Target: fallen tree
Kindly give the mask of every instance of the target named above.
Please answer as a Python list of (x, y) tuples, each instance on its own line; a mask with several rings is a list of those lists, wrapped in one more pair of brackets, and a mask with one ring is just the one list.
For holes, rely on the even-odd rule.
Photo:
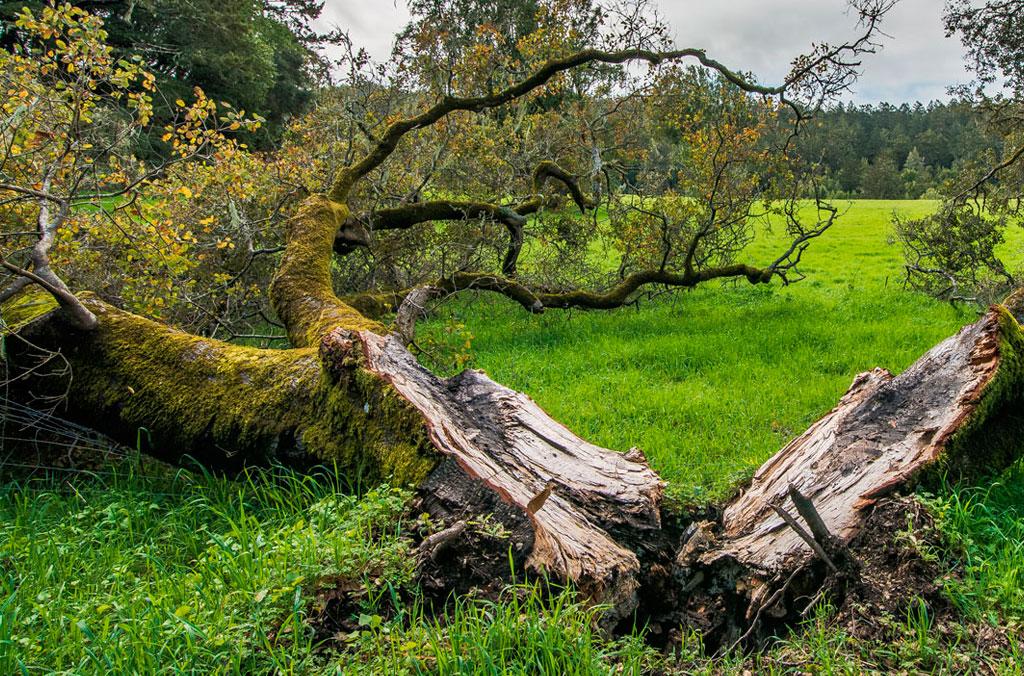
[(637, 449), (624, 455), (586, 443), (544, 413), (534, 402), (472, 370), (443, 380), (419, 365), (398, 337), (368, 330), (330, 330), (315, 348), (287, 350), (269, 359), (260, 351), (194, 338), (86, 298), (82, 301), (99, 319), (99, 329), (83, 333), (69, 326), (50, 297), (21, 296), (20, 307), (34, 306), (33, 317), (9, 343), (8, 363), (17, 366), (39, 348), (61, 349), (77, 375), (69, 393), (74, 417), (115, 433), (143, 426), (166, 447), (209, 455), (229, 435), (246, 461), (273, 459), (306, 463), (314, 443), (340, 463), (362, 464), (369, 473), (419, 485), (419, 507), (450, 528), (422, 545), (424, 576), (445, 591), (474, 579), (450, 567), (450, 539), (462, 539), (467, 522), (494, 513), (504, 525), (521, 565), (576, 584), (590, 599), (611, 605), (604, 619), (612, 626), (635, 615), (704, 629), (712, 646), (759, 637), (800, 616), (824, 586), (838, 592), (856, 578), (856, 565), (843, 548), (858, 535), (877, 500), (912, 487), (928, 472), (990, 472), (1016, 458), (1024, 375), (1021, 295), (1017, 294), (927, 353), (898, 377), (880, 369), (861, 374), (835, 408), (761, 467), (749, 487), (716, 518), (700, 521), (687, 514), (663, 513), (661, 482)]
[[(1016, 425), (1021, 385), (1020, 298), (1014, 298), (929, 352), (900, 377), (879, 370), (860, 376), (838, 406), (759, 470), (750, 487), (719, 514), (674, 514), (662, 504), (663, 484), (639, 450), (621, 454), (589, 444), (546, 415), (533, 401), (472, 370), (444, 380), (420, 365), (406, 347), (411, 319), (426, 292), (393, 292), (398, 309), (398, 333), (336, 295), (330, 270), (339, 246), (364, 246), (363, 226), (346, 205), (353, 187), (385, 162), (405, 136), (456, 111), (483, 111), (522, 97), (564, 71), (590, 64), (696, 59), (747, 92), (786, 100), (789, 89), (812, 88), (828, 94), (848, 85), (853, 57), (871, 43), (858, 41), (798, 61), (794, 75), (777, 89), (751, 84), (698, 50), (609, 52), (591, 49), (548, 61), (530, 77), (487, 95), (444, 98), (415, 115), (392, 122), (365, 156), (340, 170), (329, 194), (309, 196), (288, 223), (287, 244), (270, 290), (274, 309), (289, 334), (290, 350), (261, 350), (196, 336), (127, 312), (91, 295), (74, 293), (12, 263), (7, 269), (30, 281), (0, 295), (6, 328), (5, 361), (11, 395), (23, 401), (58, 400), (71, 418), (172, 461), (187, 455), (221, 468), (278, 462), (301, 468), (327, 463), (348, 474), (418, 486), (418, 507), (446, 526), (420, 545), (423, 585), (447, 593), (480, 579), (480, 574), (451, 563), (473, 559), (472, 523), (494, 517), (506, 533), (497, 546), (513, 553), (514, 565), (575, 585), (591, 600), (608, 605), (603, 621), (611, 627), (643, 618), (701, 628), (711, 646), (758, 640), (779, 624), (797, 619), (823, 588), (837, 591), (856, 579), (857, 564), (844, 546), (861, 531), (873, 502), (940, 467), (991, 470), (1017, 450), (993, 442), (1006, 427)], [(694, 231), (679, 268), (636, 272), (605, 292), (533, 289), (508, 276), (515, 272), (515, 235), (502, 274), (466, 273), (451, 279), (450, 293), (474, 287), (509, 295), (534, 312), (550, 307), (614, 308), (626, 304), (643, 286), (688, 287), (710, 279), (736, 277), (756, 284), (787, 277), (809, 242), (832, 223), (833, 209), (824, 221), (798, 231), (786, 251), (765, 268), (739, 264), (712, 266), (701, 262), (700, 243), (720, 228), (712, 221)], [(435, 217), (494, 214), (514, 225), (523, 222), (496, 207), (431, 206)], [(41, 255), (58, 224), (42, 208), (39, 220)], [(71, 379), (54, 377), (40, 362), (56, 356), (70, 367)], [(396, 228), (426, 217), (412, 209), (387, 216)], [(888, 3), (869, 4), (867, 42)], [(581, 210), (593, 204), (549, 167), (546, 175), (567, 184)], [(65, 204), (68, 198), (33, 189), (39, 202)]]

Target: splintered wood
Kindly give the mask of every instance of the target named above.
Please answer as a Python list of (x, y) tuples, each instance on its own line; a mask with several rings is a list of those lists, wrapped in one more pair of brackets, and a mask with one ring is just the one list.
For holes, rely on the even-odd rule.
[[(506, 388), (476, 370), (443, 380), (421, 366), (397, 338), (361, 333), (368, 368), (392, 384), (397, 392), (420, 411), (435, 447), (458, 462), (468, 480), (480, 482), (529, 515), (534, 531), (534, 543), (527, 564), (561, 579), (573, 581), (588, 597), (609, 603), (623, 616), (636, 608), (640, 565), (636, 554), (615, 540), (609, 531), (653, 531), (660, 528), (660, 500), (664, 486), (640, 454), (624, 455), (586, 442), (553, 419), (526, 395)], [(536, 499), (547, 491), (545, 500)]]
[[(639, 612), (650, 620), (701, 626), (726, 645), (767, 635), (766, 617), (784, 623), (801, 616), (792, 599), (820, 591), (826, 578), (847, 579), (858, 569), (844, 548), (863, 528), (875, 502), (898, 489), (911, 488), (924, 470), (962, 445), (949, 443), (971, 422), (989, 429), (990, 417), (1015, 406), (1020, 395), (1018, 353), (1024, 353), (1019, 325), (1006, 308), (998, 307), (931, 350), (898, 377), (880, 368), (858, 376), (835, 408), (761, 466), (747, 490), (726, 505), (719, 519), (693, 524), (682, 533), (687, 514), (674, 514), (672, 528), (663, 528), (661, 509), (663, 485), (636, 448), (623, 455), (585, 442), (546, 414), (529, 397), (498, 384), (476, 370), (443, 380), (419, 365), (398, 337), (359, 332), (366, 368), (388, 383), (421, 414), (432, 443), (453, 464), (420, 487), (440, 503), (457, 505), (458, 520), (474, 513), (480, 492), (501, 498), (533, 536), (524, 546), (527, 566), (576, 585), (589, 599), (609, 605), (610, 626)], [(791, 516), (791, 499), (799, 499), (796, 511), (809, 524), (813, 537)], [(1012, 388), (991, 387), (1004, 365)], [(642, 603), (661, 607), (656, 613)]]
[(724, 513), (723, 530), (729, 540), (724, 548), (706, 555), (708, 560), (728, 555), (753, 568), (768, 571), (779, 569), (795, 553), (810, 555), (810, 549), (770, 506), (785, 500), (790, 484), (812, 500), (829, 530), (842, 541), (848, 541), (860, 531), (868, 509), (878, 498), (910, 484), (918, 473), (939, 457), (951, 437), (973, 413), (999, 365), (1000, 314), (994, 311), (933, 348), (903, 373), (895, 377), (881, 368), (859, 375), (835, 408), (775, 455), (758, 470), (748, 490), (732, 502)]

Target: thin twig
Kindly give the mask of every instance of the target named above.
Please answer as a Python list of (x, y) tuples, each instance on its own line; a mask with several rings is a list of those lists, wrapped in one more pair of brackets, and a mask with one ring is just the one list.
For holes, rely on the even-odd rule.
[(440, 553), (453, 541), (462, 535), (467, 526), (466, 520), (459, 520), (451, 526), (431, 535), (424, 539), (417, 549), (417, 555), (420, 560), (424, 560), (428, 558), (432, 561), (436, 561)]

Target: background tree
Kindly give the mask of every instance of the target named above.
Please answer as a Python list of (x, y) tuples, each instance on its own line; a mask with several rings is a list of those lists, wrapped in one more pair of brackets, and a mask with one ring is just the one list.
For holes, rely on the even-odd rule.
[(865, 195), (870, 195), (879, 199), (898, 199), (904, 196), (903, 183), (900, 172), (895, 161), (890, 153), (886, 151), (881, 153), (864, 169), (862, 180), (862, 189)]
[(905, 194), (912, 199), (921, 198), (932, 185), (931, 171), (915, 145), (908, 154), (901, 173)]
[[(213, 227), (214, 219), (194, 197), (216, 181), (219, 169), (244, 163), (246, 157), (225, 133), (259, 126), (232, 109), (220, 107), (197, 88), (187, 103), (178, 98), (172, 122), (159, 125), (153, 119), (153, 100), (158, 91), (155, 77), (139, 66), (139, 59), (118, 59), (98, 18), (68, 4), (44, 8), (37, 17), (26, 11), (19, 16), (18, 28), (37, 37), (31, 46), (12, 53), (0, 50), (0, 85), (10, 95), (3, 105), (3, 153), (0, 157), (0, 257), (6, 283), (0, 298), (6, 298), (35, 282), (61, 298), (77, 327), (93, 326), (96, 318), (75, 300), (67, 285), (89, 289), (121, 306), (153, 316), (186, 320), (178, 308), (197, 287), (214, 287), (215, 259), (225, 260), (235, 248), (234, 235)], [(141, 161), (134, 155), (138, 136), (159, 133), (171, 150), (168, 159), (155, 165)], [(218, 185), (217, 200), (237, 193), (237, 184)]]
[[(194, 87), (201, 87), (213, 101), (229, 101), (236, 107), (264, 117), (267, 123), (246, 139), (266, 149), (280, 136), (289, 118), (304, 111), (311, 101), (316, 87), (327, 70), (318, 49), (334, 38), (315, 32), (311, 27), (322, 11), (322, 1), (276, 2), (272, 0), (87, 0), (73, 4), (103, 19), (108, 41), (118, 58), (140, 55), (147, 69), (155, 75), (162, 95), (153, 102), (155, 119), (165, 122), (173, 117), (175, 100), (189, 95)], [(47, 4), (38, 0), (0, 3), (0, 44), (9, 49), (19, 43), (24, 45), (30, 34), (18, 28), (17, 17), (25, 5), (37, 12)]]
[(991, 301), (1018, 283), (1019, 273), (1008, 269), (1000, 257), (999, 246), (1004, 240), (1005, 228), (1019, 220), (1024, 194), (1024, 40), (1024, 3), (1019, 0), (994, 0), (978, 5), (963, 0), (948, 5), (945, 21), (948, 34), (960, 36), (968, 51), (969, 59), (977, 78), (971, 88), (961, 88), (961, 93), (974, 99), (983, 123), (999, 140), (999, 145), (966, 164), (961, 172), (944, 187), (945, 201), (937, 214), (926, 219), (896, 223), (896, 234), (906, 253), (906, 267), (909, 284), (951, 300)]

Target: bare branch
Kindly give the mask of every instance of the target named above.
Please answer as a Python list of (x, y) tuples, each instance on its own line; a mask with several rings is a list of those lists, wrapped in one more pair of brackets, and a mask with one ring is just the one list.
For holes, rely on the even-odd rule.
[(418, 320), (426, 316), (426, 305), (431, 299), (443, 294), (444, 290), (431, 286), (422, 286), (412, 290), (402, 301), (395, 319), (393, 333), (397, 334), (407, 345), (415, 342), (415, 327)]
[(864, 31), (856, 40), (836, 46), (821, 45), (813, 53), (796, 60), (793, 70), (780, 86), (759, 85), (707, 55), (704, 50), (692, 48), (662, 51), (635, 48), (616, 51), (585, 49), (567, 56), (548, 60), (529, 76), (497, 92), (480, 96), (446, 96), (419, 114), (394, 122), (387, 127), (369, 152), (356, 162), (340, 171), (329, 194), (331, 201), (344, 202), (355, 183), (382, 164), (393, 152), (406, 134), (429, 126), (455, 111), (481, 111), (502, 106), (543, 86), (560, 73), (593, 63), (620, 64), (640, 61), (655, 66), (668, 62), (693, 59), (703, 66), (719, 73), (724, 79), (748, 93), (777, 97), (795, 111), (799, 120), (804, 116), (801, 105), (785, 96), (788, 91), (797, 90), (824, 100), (849, 88), (855, 78), (859, 62), (850, 60), (860, 54), (873, 51), (876, 46), (872, 41), (877, 33), (879, 22), (894, 4), (894, 0), (856, 0), (852, 4), (859, 12)]
[[(49, 252), (53, 245), (57, 230), (67, 217), (70, 208), (67, 201), (55, 198), (50, 193), (50, 187), (57, 165), (52, 165), (45, 173), (41, 189), (18, 189), (37, 193), (39, 208), (37, 220), (37, 240), (29, 254), (32, 270), (25, 269), (0, 257), (0, 264), (10, 272), (37, 284), (54, 296), (63, 312), (71, 323), (78, 328), (85, 330), (92, 330), (97, 326), (98, 322), (95, 316), (68, 288), (50, 266)], [(51, 207), (54, 203), (57, 207), (57, 212), (51, 216)], [(13, 294), (10, 287), (3, 292)]]

